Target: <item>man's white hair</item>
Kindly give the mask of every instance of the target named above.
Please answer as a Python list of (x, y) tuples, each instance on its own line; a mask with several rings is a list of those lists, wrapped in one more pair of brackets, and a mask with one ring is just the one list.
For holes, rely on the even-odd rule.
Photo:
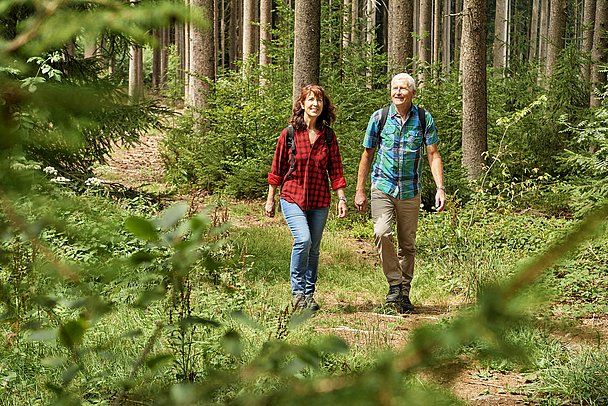
[(396, 80), (405, 79), (408, 83), (410, 90), (416, 91), (416, 85), (415, 81), (411, 75), (402, 72), (395, 75), (393, 77), (391, 81), (391, 88), (393, 83)]

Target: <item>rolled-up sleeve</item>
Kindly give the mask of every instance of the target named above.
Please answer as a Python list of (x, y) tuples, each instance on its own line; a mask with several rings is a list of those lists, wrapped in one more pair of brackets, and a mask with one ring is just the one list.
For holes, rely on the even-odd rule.
[(268, 174), (268, 184), (279, 186), (283, 183), (283, 177), (287, 174), (289, 166), (289, 152), (286, 145), (286, 128), (281, 133), (277, 142), (270, 172)]

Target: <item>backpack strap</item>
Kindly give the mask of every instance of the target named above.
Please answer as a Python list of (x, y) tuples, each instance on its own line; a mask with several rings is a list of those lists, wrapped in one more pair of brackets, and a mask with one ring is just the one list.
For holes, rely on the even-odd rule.
[(334, 130), (330, 127), (329, 126), (325, 126), (325, 132), (326, 130), (325, 139), (325, 144), (329, 149), (329, 147), (333, 141), (335, 134)]
[(378, 133), (381, 134), (387, 119), (390, 106), (391, 105), (383, 107), (381, 114), (380, 122), (378, 128)]
[(418, 113), (419, 123), (422, 131), (423, 137), (424, 139), (426, 136), (426, 112), (424, 108), (418, 107)]

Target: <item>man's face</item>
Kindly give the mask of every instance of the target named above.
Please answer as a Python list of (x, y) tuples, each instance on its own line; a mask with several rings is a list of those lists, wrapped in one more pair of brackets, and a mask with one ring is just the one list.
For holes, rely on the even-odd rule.
[(397, 108), (402, 107), (407, 107), (411, 106), (412, 100), (415, 94), (415, 90), (410, 90), (409, 84), (407, 80), (403, 78), (398, 78), (393, 80), (391, 84), (391, 98), (393, 102)]

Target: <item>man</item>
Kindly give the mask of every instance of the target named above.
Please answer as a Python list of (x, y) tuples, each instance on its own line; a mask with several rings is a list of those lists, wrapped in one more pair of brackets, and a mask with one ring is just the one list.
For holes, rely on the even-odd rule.
[[(362, 212), (367, 211), (368, 202), (365, 191), (365, 184), (371, 168), (371, 208), (376, 246), (389, 287), (385, 303), (397, 305), (401, 312), (414, 310), (409, 296), (414, 269), (415, 243), (420, 203), (422, 147), (426, 146), (427, 157), (436, 186), (435, 204), (436, 210), (440, 212), (444, 210), (446, 201), (442, 160), (437, 146), (438, 140), (436, 127), (430, 113), (425, 112), (426, 127), (422, 129), (417, 107), (411, 103), (416, 93), (415, 80), (407, 73), (399, 73), (392, 78), (390, 92), (392, 101), (383, 127), (380, 131), (381, 123), (382, 109), (375, 111), (370, 118), (363, 143), (364, 149), (359, 165), (355, 199), (356, 209)], [(395, 220), (397, 225), (398, 251), (393, 241), (393, 224)]]

